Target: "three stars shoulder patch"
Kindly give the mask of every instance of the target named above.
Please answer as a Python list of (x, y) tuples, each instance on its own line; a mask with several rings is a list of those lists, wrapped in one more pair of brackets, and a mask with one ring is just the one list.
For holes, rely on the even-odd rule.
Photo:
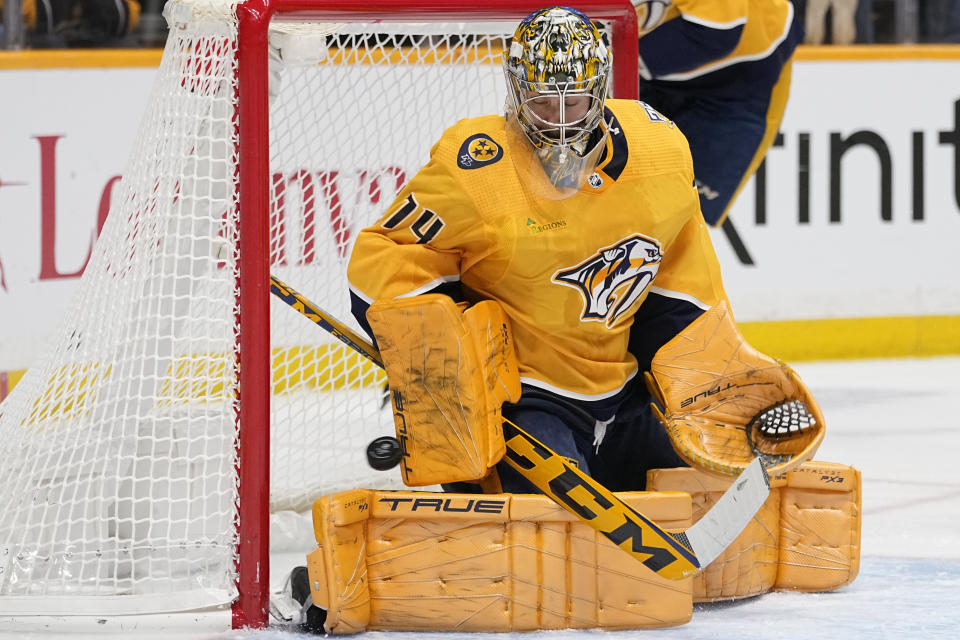
[(457, 165), (462, 169), (475, 169), (498, 162), (503, 156), (503, 149), (487, 135), (482, 133), (472, 135), (464, 141), (458, 152), (457, 159)]

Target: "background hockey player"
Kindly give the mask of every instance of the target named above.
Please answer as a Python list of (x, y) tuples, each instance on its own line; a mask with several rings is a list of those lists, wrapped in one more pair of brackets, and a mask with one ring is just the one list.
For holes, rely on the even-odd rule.
[(726, 222), (731, 204), (763, 160), (778, 131), (788, 99), (794, 49), (803, 38), (803, 26), (789, 0), (632, 0), (637, 10), (640, 33), (639, 44), (640, 98), (677, 123), (689, 141), (704, 219), (711, 225), (721, 225), (744, 263), (753, 263), (732, 224)]
[[(508, 91), (506, 115), (463, 120), (449, 129), (433, 148), (430, 162), (410, 180), (379, 223), (359, 233), (348, 268), (355, 317), (380, 344), (392, 389), (398, 433), (422, 422), (431, 425), (413, 437), (434, 455), (429, 467), (450, 470), (431, 474), (409, 465), (403, 478), (412, 486), (434, 480), (463, 491), (466, 487), (451, 481), (478, 478), (466, 441), (491, 452), (488, 462), (496, 462), (499, 421), (491, 419), (489, 428), (455, 431), (451, 415), (487, 401), (511, 420), (614, 491), (644, 489), (647, 469), (679, 466), (714, 455), (674, 447), (651, 410), (644, 378), (662, 347), (683, 332), (685, 341), (700, 340), (705, 327), (736, 345), (742, 342), (728, 313), (717, 261), (701, 211), (688, 144), (676, 124), (642, 101), (605, 100), (611, 56), (591, 20), (571, 8), (549, 8), (531, 14), (516, 30), (504, 65)], [(773, 392), (737, 404), (711, 423), (738, 429), (768, 405), (807, 393), (789, 369), (757, 353), (751, 366), (770, 372)], [(484, 349), (516, 351), (522, 395), (496, 375), (489, 391), (462, 392), (469, 387), (459, 359), (467, 342), (484, 357)], [(671, 424), (686, 391), (654, 376), (650, 379)], [(470, 330), (481, 312), (503, 325), (505, 338), (492, 347)], [(528, 481), (502, 462), (498, 469), (504, 492), (534, 492)], [(426, 406), (435, 412), (413, 420), (412, 412)], [(711, 388), (724, 378), (719, 374), (701, 383)], [(716, 366), (725, 371), (730, 354), (723, 354)], [(757, 453), (746, 451), (740, 468)], [(698, 434), (689, 441), (713, 441)], [(470, 305), (462, 321), (458, 309)]]

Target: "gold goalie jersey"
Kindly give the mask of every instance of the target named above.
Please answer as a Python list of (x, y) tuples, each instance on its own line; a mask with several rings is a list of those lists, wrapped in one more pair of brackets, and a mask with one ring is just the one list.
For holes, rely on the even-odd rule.
[[(631, 338), (631, 324), (653, 295), (694, 309), (698, 314), (724, 299), (717, 261), (700, 209), (687, 142), (675, 125), (643, 102), (609, 99), (605, 116), (611, 130), (597, 168), (577, 194), (561, 202), (537, 197), (523, 183), (514, 167), (502, 115), (464, 120), (447, 130), (432, 149), (430, 162), (411, 179), (379, 222), (359, 233), (347, 270), (355, 314), (368, 332), (364, 311), (372, 301), (440, 291), (471, 302), (484, 299), (498, 300), (511, 322), (522, 382), (577, 400), (598, 401), (615, 396), (638, 372), (635, 343), (644, 341), (644, 332)], [(655, 349), (672, 335), (653, 338)]]

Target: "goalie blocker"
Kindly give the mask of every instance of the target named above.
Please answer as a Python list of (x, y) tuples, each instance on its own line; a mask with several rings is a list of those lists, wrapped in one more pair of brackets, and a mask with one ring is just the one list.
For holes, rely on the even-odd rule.
[(488, 476), (505, 451), (501, 407), (504, 402), (516, 402), (520, 396), (519, 373), (508, 322), (501, 306), (494, 301), (481, 301), (467, 308), (440, 294), (429, 294), (402, 299), (375, 301), (368, 310), (366, 316), (375, 335), (389, 380), (397, 439), (401, 446), (401, 473), (407, 486), (422, 486), (463, 481), (479, 481)]
[[(727, 550), (698, 576), (679, 581), (666, 579), (647, 570), (641, 563), (624, 562), (621, 552), (610, 542), (541, 495), (487, 495), (357, 490), (326, 496), (315, 502), (313, 516), (318, 548), (308, 555), (309, 599), (300, 611), (326, 632), (340, 634), (379, 629), (427, 631), (446, 630), (500, 632), (569, 628), (615, 629), (675, 626), (690, 620), (693, 602), (753, 596), (771, 590), (825, 591), (845, 585), (856, 577), (859, 566), (860, 514), (860, 473), (837, 463), (808, 462), (774, 480), (777, 485), (752, 523)], [(648, 484), (656, 491), (618, 494), (631, 506), (646, 513), (669, 529), (682, 530), (706, 511), (732, 480), (691, 468), (651, 470)], [(300, 585), (298, 601), (307, 597), (307, 589)]]

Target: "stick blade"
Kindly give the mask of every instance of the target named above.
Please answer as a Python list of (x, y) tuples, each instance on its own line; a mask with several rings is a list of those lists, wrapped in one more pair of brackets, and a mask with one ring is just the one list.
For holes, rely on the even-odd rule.
[(696, 523), (684, 533), (701, 567), (704, 568), (714, 560), (730, 545), (749, 523), (768, 497), (770, 489), (768, 476), (760, 458), (755, 458), (735, 480), (731, 486), (711, 509)]

